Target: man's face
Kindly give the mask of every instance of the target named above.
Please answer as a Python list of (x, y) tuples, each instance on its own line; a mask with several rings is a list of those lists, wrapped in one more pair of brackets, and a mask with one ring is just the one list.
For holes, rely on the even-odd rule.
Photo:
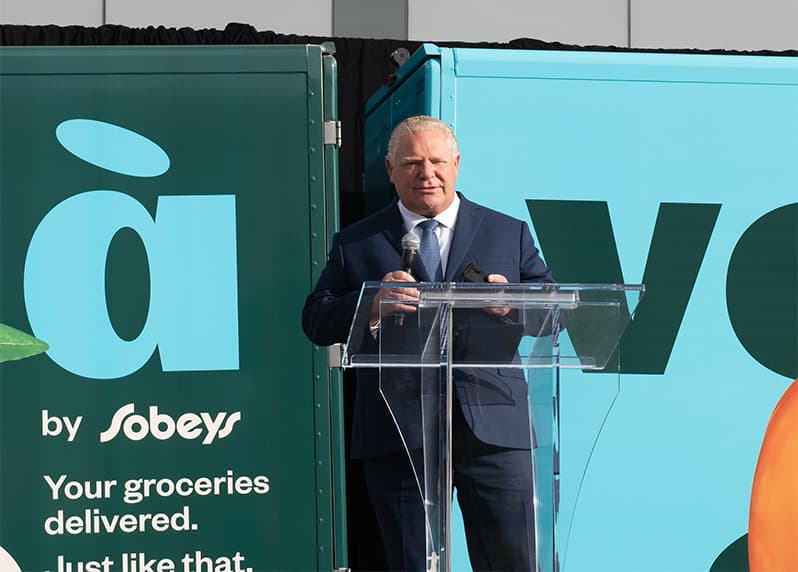
[(435, 128), (404, 135), (397, 141), (394, 165), (386, 159), (386, 165), (390, 179), (395, 186), (401, 202), (411, 211), (424, 216), (433, 217), (442, 212), (452, 203), (455, 195), (455, 183), (457, 178), (460, 155), (451, 153), (446, 136), (441, 130)]

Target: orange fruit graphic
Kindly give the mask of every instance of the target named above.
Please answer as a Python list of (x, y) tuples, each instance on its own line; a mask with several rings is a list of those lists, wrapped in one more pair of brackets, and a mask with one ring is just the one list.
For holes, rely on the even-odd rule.
[(755, 472), (750, 505), (748, 543), (750, 572), (787, 572), (798, 571), (798, 379), (789, 387), (776, 406), (768, 423)]

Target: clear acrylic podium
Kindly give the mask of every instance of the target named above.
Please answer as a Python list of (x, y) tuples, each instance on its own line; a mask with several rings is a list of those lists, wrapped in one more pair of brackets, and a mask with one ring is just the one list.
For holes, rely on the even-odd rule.
[[(426, 559), (428, 571), (451, 571), (451, 463), (453, 386), (459, 372), (492, 371), (502, 367), (520, 370), (525, 378), (530, 419), (535, 498), (534, 503), (536, 562), (530, 562), (530, 570), (558, 572), (560, 564), (559, 511), (560, 369), (600, 370), (615, 363), (618, 343), (644, 290), (643, 285), (600, 285), (460, 283), (371, 283), (364, 283), (342, 360), (344, 368), (377, 368), (381, 394), (393, 417), (412, 464), (426, 518)], [(403, 299), (404, 311), (397, 314), (398, 302), (385, 295), (389, 289), (416, 288), (419, 299), (409, 302)], [(378, 327), (370, 328), (369, 319), (374, 304), (380, 318)]]

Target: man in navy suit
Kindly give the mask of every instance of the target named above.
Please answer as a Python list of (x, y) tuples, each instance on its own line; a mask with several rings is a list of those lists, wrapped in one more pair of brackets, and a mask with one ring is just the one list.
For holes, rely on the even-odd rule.
[[(399, 201), (335, 234), (327, 263), (313, 292), (308, 296), (302, 316), (303, 330), (314, 343), (325, 345), (346, 341), (363, 281), (408, 282), (435, 280), (435, 269), (428, 269), (417, 259), (412, 274), (402, 271), (402, 236), (409, 231), (421, 235), (418, 224), (433, 218), (442, 267), (438, 271), (444, 282), (456, 282), (470, 263), (476, 263), (493, 283), (552, 282), (551, 274), (537, 251), (526, 223), (476, 204), (454, 191), (460, 159), (456, 138), (447, 124), (424, 115), (403, 120), (393, 131), (385, 160), (388, 174), (397, 191)], [(520, 370), (507, 368), (456, 369), (452, 418), (453, 481), (464, 519), (469, 554), (474, 570), (534, 570), (534, 523), (530, 431), (526, 383)], [(390, 570), (409, 571), (426, 570), (424, 508), (409, 457), (421, 444), (421, 437), (408, 428), (401, 437), (380, 390), (375, 370), (358, 370), (352, 434), (352, 457), (363, 461), (365, 481), (375, 508)], [(382, 289), (374, 299), (370, 325), (376, 338), (387, 311), (410, 312), (414, 308), (401, 305), (401, 300), (418, 298), (418, 291), (409, 287)], [(400, 300), (395, 304), (383, 304), (380, 317), (378, 299), (386, 297)], [(497, 307), (492, 313), (501, 315), (508, 311)]]

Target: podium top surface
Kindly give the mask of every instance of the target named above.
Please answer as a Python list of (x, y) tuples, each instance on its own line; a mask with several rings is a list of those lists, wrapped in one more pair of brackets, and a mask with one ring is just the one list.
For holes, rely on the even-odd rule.
[[(613, 357), (621, 337), (644, 292), (644, 285), (604, 284), (388, 283), (368, 282), (363, 285), (342, 361), (344, 367), (493, 367), (535, 368), (548, 367), (570, 367), (586, 369), (602, 369)], [(412, 300), (395, 298), (400, 291), (414, 295)]]

